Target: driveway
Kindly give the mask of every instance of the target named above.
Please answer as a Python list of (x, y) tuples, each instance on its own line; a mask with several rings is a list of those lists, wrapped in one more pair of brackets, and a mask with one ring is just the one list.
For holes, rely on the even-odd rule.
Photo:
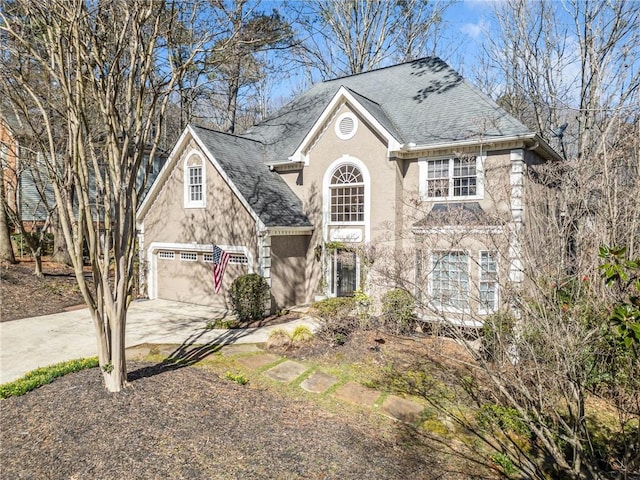
[[(11, 381), (36, 368), (68, 360), (97, 355), (97, 345), (92, 321), (87, 309), (73, 311), (0, 323), (0, 383)], [(165, 300), (133, 301), (127, 314), (126, 347), (147, 343), (181, 344), (185, 342), (202, 344), (209, 343), (258, 343), (266, 341), (271, 330), (281, 328), (290, 331), (302, 324), (315, 331), (317, 324), (313, 319), (307, 317), (282, 325), (251, 329), (229, 330), (209, 330), (205, 329), (207, 322), (226, 316), (225, 312), (214, 308)]]

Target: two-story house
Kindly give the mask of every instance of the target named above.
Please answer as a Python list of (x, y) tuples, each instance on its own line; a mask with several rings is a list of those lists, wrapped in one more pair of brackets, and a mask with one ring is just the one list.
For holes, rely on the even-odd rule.
[[(428, 316), (444, 312), (485, 314), (500, 306), (498, 275), (515, 283), (523, 281), (519, 241), (526, 221), (525, 194), (527, 166), (561, 159), (547, 143), (489, 99), (438, 58), (427, 58), (320, 83), (241, 136), (187, 126), (138, 212), (141, 252), (146, 263), (146, 279), (149, 297), (228, 307), (227, 289), (236, 276), (256, 271), (270, 283), (274, 308), (312, 302), (318, 296), (345, 296), (359, 289), (378, 297), (386, 289), (398, 284), (414, 292)], [(213, 245), (218, 245), (232, 255), (220, 294), (214, 294), (212, 275)]]

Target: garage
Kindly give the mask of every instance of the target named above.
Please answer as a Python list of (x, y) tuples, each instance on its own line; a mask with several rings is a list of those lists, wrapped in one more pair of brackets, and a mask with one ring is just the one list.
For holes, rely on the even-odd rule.
[(213, 245), (175, 244), (156, 244), (149, 248), (147, 258), (150, 263), (148, 290), (149, 298), (158, 298), (228, 309), (230, 306), (228, 292), (233, 280), (239, 276), (253, 272), (253, 260), (246, 247), (238, 246), (219, 246), (231, 256), (225, 272), (221, 291), (216, 294), (214, 290), (213, 273)]

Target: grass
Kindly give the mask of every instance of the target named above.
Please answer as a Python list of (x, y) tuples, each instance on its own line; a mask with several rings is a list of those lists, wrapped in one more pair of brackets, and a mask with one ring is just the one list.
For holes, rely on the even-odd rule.
[(91, 358), (79, 359), (59, 363), (49, 366), (39, 368), (29, 372), (22, 377), (11, 382), (0, 385), (0, 398), (4, 399), (13, 396), (20, 396), (42, 386), (50, 383), (56, 378), (75, 372), (89, 368), (93, 368), (98, 366), (98, 360), (96, 356)]

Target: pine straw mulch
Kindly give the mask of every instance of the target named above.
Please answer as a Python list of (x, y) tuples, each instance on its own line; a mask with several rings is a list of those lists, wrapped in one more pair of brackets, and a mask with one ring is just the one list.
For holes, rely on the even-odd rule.
[(287, 396), (277, 389), (249, 385), (241, 386), (218, 377), (212, 372), (196, 367), (169, 369), (157, 365), (129, 364), (131, 386), (119, 394), (105, 392), (98, 369), (87, 370), (65, 376), (24, 396), (0, 400), (0, 459), (2, 478), (95, 479), (109, 478), (146, 479), (336, 479), (474, 478), (472, 474), (451, 472), (451, 458), (442, 453), (443, 447), (419, 435), (411, 428), (384, 418), (369, 410), (344, 406), (332, 409), (321, 408), (307, 398)]

